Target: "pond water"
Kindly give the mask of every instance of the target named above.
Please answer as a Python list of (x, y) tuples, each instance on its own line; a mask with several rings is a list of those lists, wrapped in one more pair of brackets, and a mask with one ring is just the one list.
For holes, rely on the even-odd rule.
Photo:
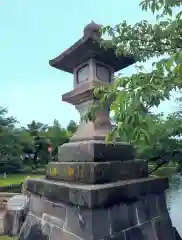
[(168, 209), (170, 214), (173, 225), (174, 226), (175, 226), (179, 233), (182, 238), (182, 177), (180, 174), (176, 174), (171, 177), (170, 180), (169, 185), (170, 183), (170, 187), (167, 191), (166, 197)]

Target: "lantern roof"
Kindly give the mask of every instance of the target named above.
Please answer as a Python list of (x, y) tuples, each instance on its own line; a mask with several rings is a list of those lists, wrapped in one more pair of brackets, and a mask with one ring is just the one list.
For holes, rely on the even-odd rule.
[(100, 27), (101, 26), (93, 22), (91, 22), (84, 28), (83, 33), (83, 37), (57, 57), (49, 61), (49, 63), (51, 66), (66, 72), (73, 73), (74, 69), (81, 64), (88, 61), (89, 59), (93, 58), (102, 63), (110, 66), (113, 67), (113, 68), (115, 72), (127, 67), (135, 62), (133, 58), (132, 57), (122, 56), (116, 56), (115, 51), (112, 47), (107, 49), (102, 46), (102, 42), (104, 41), (101, 37), (101, 35), (99, 31)]

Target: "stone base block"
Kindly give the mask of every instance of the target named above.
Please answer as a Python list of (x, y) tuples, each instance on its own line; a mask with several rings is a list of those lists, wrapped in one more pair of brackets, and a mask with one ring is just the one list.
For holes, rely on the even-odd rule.
[(166, 206), (164, 195), (163, 193), (159, 194), (151, 194), (141, 197), (136, 201), (126, 202), (115, 204), (107, 208), (91, 209), (74, 206), (60, 202), (52, 202), (43, 197), (36, 195), (32, 195), (30, 201), (30, 211), (21, 230), (21, 232), (18, 238), (20, 240), (27, 240), (25, 239), (33, 240), (37, 239), (42, 240), (65, 240), (111, 240), (175, 240), (174, 234), (170, 218)]
[(57, 202), (63, 202), (74, 205), (82, 207), (92, 208), (101, 207), (106, 207), (110, 205), (115, 204), (122, 201), (129, 201), (140, 198), (142, 196), (149, 194), (159, 193), (163, 191), (168, 188), (168, 182), (167, 178), (145, 178), (141, 179), (120, 181), (114, 183), (91, 185), (70, 183), (64, 182), (59, 182), (42, 179), (28, 179), (26, 185), (27, 183), (27, 191), (38, 195), (43, 196), (50, 200)]
[(137, 178), (148, 177), (148, 165), (145, 161), (137, 160), (130, 160), (132, 161), (116, 162), (52, 162), (48, 164), (46, 176), (49, 179), (54, 179), (71, 182), (80, 182), (88, 184), (115, 182), (121, 180), (133, 179)]
[(103, 141), (92, 140), (88, 140), (88, 141), (75, 142), (71, 142), (64, 144), (58, 148), (58, 160), (61, 162), (93, 162), (117, 161), (123, 161), (130, 160), (134, 159), (134, 154), (135, 154), (133, 146), (128, 144), (122, 143), (117, 142), (116, 144), (110, 143), (107, 144)]

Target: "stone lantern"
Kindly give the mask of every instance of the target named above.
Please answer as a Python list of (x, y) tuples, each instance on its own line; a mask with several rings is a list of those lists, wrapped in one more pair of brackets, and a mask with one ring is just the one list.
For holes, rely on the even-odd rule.
[[(102, 84), (110, 84), (114, 73), (115, 72), (130, 65), (134, 63), (134, 59), (127, 57), (123, 57), (117, 58), (113, 50), (109, 48), (106, 52), (105, 49), (100, 47), (101, 40), (99, 32), (99, 26), (93, 22), (84, 27), (84, 36), (78, 41), (70, 48), (56, 58), (50, 61), (51, 66), (70, 73), (74, 74), (74, 90), (63, 95), (62, 100), (74, 105), (80, 113), (81, 118), (96, 101), (94, 101), (93, 90), (93, 86), (98, 86)], [(71, 138), (71, 142), (75, 141), (92, 140), (104, 140), (107, 133), (111, 131), (111, 125), (108, 114), (108, 110), (106, 106), (106, 109), (98, 113), (97, 114), (96, 121), (87, 123), (82, 122), (79, 127), (75, 135)]]
[[(99, 32), (99, 25), (92, 22), (84, 28), (84, 36), (71, 47), (61, 54), (61, 55), (50, 61), (51, 66), (70, 73), (74, 74), (74, 89), (62, 96), (62, 100), (74, 105), (79, 112), (81, 119), (89, 110), (93, 104), (97, 104), (97, 102), (94, 98), (93, 91), (93, 87), (105, 84), (111, 84), (113, 73), (134, 63), (133, 59), (129, 57), (116, 57), (115, 52), (111, 49), (106, 50), (100, 47), (101, 39)], [(112, 128), (109, 116), (108, 105), (104, 108), (97, 112), (95, 121), (85, 122), (82, 120), (76, 132), (70, 140), (70, 143), (64, 145), (59, 147), (58, 156), (61, 167), (66, 164), (63, 162), (70, 162), (74, 164), (74, 162), (97, 162), (108, 161), (120, 161), (122, 158), (126, 160), (131, 160), (134, 155), (132, 146), (121, 143), (116, 143), (116, 145), (110, 144), (106, 146), (105, 141), (106, 134), (110, 132)], [(87, 181), (92, 181), (86, 175)]]
[[(174, 239), (170, 218), (166, 206), (164, 195), (164, 191), (168, 186), (168, 182), (166, 178), (148, 177), (148, 167), (145, 161), (134, 159), (134, 150), (131, 145), (118, 142), (105, 144), (105, 138), (106, 134), (111, 131), (112, 127), (110, 121), (108, 108), (107, 106), (97, 112), (95, 121), (85, 122), (82, 120), (78, 129), (69, 142), (59, 147), (58, 154), (58, 162), (52, 162), (48, 164), (46, 175), (45, 179), (31, 179), (27, 180), (27, 191), (31, 192), (30, 207), (30, 211), (20, 234), (20, 239), (26, 239), (24, 229), (28, 229), (29, 239), (35, 239), (34, 233), (39, 232), (36, 236), (42, 239), (50, 239), (54, 240), (61, 239), (77, 240), (84, 239), (92, 240), (102, 239), (125, 240), (142, 240), (146, 239), (153, 240), (170, 240)], [(62, 96), (63, 101), (73, 104), (77, 108), (80, 113), (81, 117), (89, 110), (93, 103), (97, 103), (93, 95), (93, 88), (102, 84), (110, 84), (114, 73), (134, 63), (134, 60), (130, 57), (123, 56), (117, 57), (113, 49), (104, 49), (101, 44), (102, 39), (99, 33), (99, 26), (93, 22), (85, 27), (83, 37), (63, 53), (49, 62), (51, 66), (74, 75), (74, 89)]]

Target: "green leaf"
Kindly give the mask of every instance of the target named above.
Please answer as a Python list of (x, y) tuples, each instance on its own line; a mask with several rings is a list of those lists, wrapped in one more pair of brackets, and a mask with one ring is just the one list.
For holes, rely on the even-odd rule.
[(143, 134), (145, 141), (147, 145), (149, 144), (149, 140), (150, 138), (148, 132), (143, 129), (141, 129), (141, 133)]
[(178, 68), (179, 70), (179, 76), (181, 81), (182, 79), (182, 63), (178, 65), (180, 66)]
[(177, 53), (176, 54), (174, 57), (176, 64), (180, 64), (182, 61), (182, 51), (180, 51)]
[(153, 1), (151, 5), (151, 8), (153, 15), (156, 9), (156, 5), (154, 1)]
[(172, 16), (172, 9), (171, 8), (167, 8), (167, 14), (171, 16)]
[(182, 16), (182, 11), (181, 11), (176, 15), (176, 19), (180, 20)]
[(173, 64), (173, 58), (169, 58), (167, 62), (166, 63), (166, 68), (169, 72), (170, 71)]
[(163, 68), (164, 62), (162, 61), (160, 61), (156, 63), (156, 66), (157, 70), (161, 70), (159, 69)]

